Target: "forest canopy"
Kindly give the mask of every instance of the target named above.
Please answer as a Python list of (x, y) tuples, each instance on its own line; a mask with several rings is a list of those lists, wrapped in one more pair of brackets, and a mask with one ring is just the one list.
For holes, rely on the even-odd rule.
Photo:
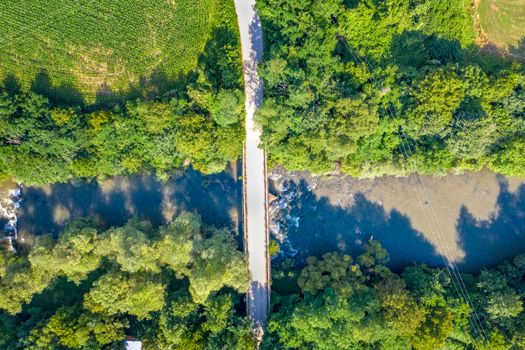
[(182, 214), (166, 226), (157, 229), (147, 222), (132, 220), (124, 226), (102, 231), (89, 219), (81, 219), (71, 222), (57, 239), (50, 236), (40, 236), (27, 256), (0, 253), (0, 349), (120, 349), (126, 334), (141, 338), (147, 348), (164, 349), (217, 349), (225, 344), (232, 349), (253, 350), (250, 321), (236, 310), (243, 309), (242, 295), (248, 287), (249, 275), (245, 258), (232, 234), (225, 230), (203, 225), (196, 214)]
[(460, 274), (444, 268), (430, 268), (424, 265), (408, 265), (399, 275), (386, 268), (389, 256), (377, 241), (369, 241), (363, 253), (355, 258), (337, 253), (328, 253), (320, 257), (309, 257), (304, 268), (299, 272), (290, 261), (284, 261), (272, 271), (273, 281), (272, 311), (262, 349), (380, 349), (433, 350), (440, 349), (495, 350), (516, 350), (525, 348), (525, 315), (523, 304), (524, 293), (525, 256), (521, 255), (492, 269), (485, 269), (478, 275)]
[(403, 175), (416, 171), (423, 173), (439, 173), (486, 168), (509, 175), (525, 176), (523, 145), (525, 130), (525, 68), (517, 62), (482, 51), (475, 43), (476, 34), (472, 20), (472, 4), (470, 0), (435, 1), (427, 0), (350, 1), (336, 0), (300, 0), (294, 1), (262, 0), (258, 3), (264, 34), (264, 59), (260, 69), (265, 86), (263, 104), (257, 117), (263, 128), (263, 141), (272, 165), (281, 164), (292, 170), (308, 170), (318, 173), (341, 172), (355, 176), (366, 177), (387, 174)]
[[(254, 342), (242, 295), (247, 289), (249, 279), (246, 261), (231, 233), (201, 224), (198, 216), (184, 213), (166, 226), (156, 229), (146, 222), (133, 220), (124, 226), (101, 231), (88, 219), (73, 221), (56, 239), (48, 236), (40, 237), (27, 256), (0, 254), (0, 347), (7, 350), (26, 349), (74, 350), (120, 349), (126, 335), (135, 336), (143, 342), (145, 350), (230, 349), (253, 350)], [(447, 349), (485, 350), (516, 350), (525, 348), (525, 255), (520, 255), (493, 268), (486, 268), (476, 275), (416, 264), (407, 266), (397, 274), (388, 268), (389, 255), (376, 241), (370, 240), (358, 256), (327, 253), (320, 257), (309, 257), (301, 267), (290, 260), (275, 261), (272, 272), (272, 300), (270, 316), (261, 349), (373, 349), (424, 350)]]

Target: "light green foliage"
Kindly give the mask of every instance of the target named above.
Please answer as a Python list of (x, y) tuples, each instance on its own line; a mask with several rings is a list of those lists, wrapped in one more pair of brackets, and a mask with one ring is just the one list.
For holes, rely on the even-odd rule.
[(192, 260), (192, 256), (195, 240), (202, 240), (200, 229), (201, 225), (200, 219), (197, 215), (189, 214), (182, 214), (165, 227), (160, 229), (161, 238), (155, 244), (153, 248), (158, 256), (161, 264), (167, 266), (172, 270), (176, 272), (178, 276), (189, 274), (189, 266)]
[(516, 317), (522, 313), (523, 309), (523, 303), (520, 296), (516, 292), (515, 290), (508, 285), (508, 276), (505, 276), (502, 272), (496, 271), (489, 271), (483, 270), (479, 278), (478, 286), (485, 294), (487, 302), (485, 306), (485, 310), (490, 317), (500, 322), (504, 322), (510, 318)]
[(500, 146), (501, 148), (493, 157), (492, 166), (495, 171), (508, 175), (523, 176), (525, 175), (525, 140), (521, 135), (515, 138), (507, 141)]
[(435, 135), (439, 137), (443, 137), (447, 135), (451, 126), (453, 118), (453, 114), (459, 107), (465, 96), (465, 87), (461, 79), (453, 68), (449, 70), (438, 70), (426, 77), (414, 88), (413, 96), (415, 107), (410, 109), (407, 115), (407, 122), (410, 129), (414, 128), (414, 132), (417, 137)]
[[(33, 268), (38, 270), (45, 271), (51, 276), (63, 275), (77, 284), (86, 279), (87, 275), (91, 272), (97, 269), (101, 262), (101, 256), (95, 251), (98, 240), (98, 234), (96, 229), (88, 226), (86, 228), (86, 223), (80, 222), (77, 224), (71, 225), (65, 229), (58, 242), (55, 246), (51, 248), (50, 244), (40, 239), (29, 255), (29, 260)], [(49, 239), (46, 236), (45, 240)]]
[(168, 104), (157, 102), (147, 103), (149, 102), (138, 101), (136, 105), (130, 104), (127, 105), (128, 110), (136, 112), (138, 118), (144, 122), (147, 131), (153, 134), (162, 134), (167, 128), (173, 127), (175, 119), (173, 114), (172, 107)]
[(269, 241), (268, 252), (269, 256), (273, 257), (274, 256), (278, 255), (280, 251), (280, 247), (278, 241), (272, 239)]
[(222, 90), (214, 98), (209, 107), (210, 113), (212, 117), (218, 125), (224, 127), (238, 122), (241, 117), (243, 110), (243, 106), (242, 101), (244, 97), (240, 91)]
[(395, 274), (382, 280), (375, 285), (378, 295), (380, 305), (383, 310), (385, 320), (394, 330), (398, 335), (410, 337), (414, 336), (421, 324), (426, 318), (427, 314), (427, 310), (416, 302), (415, 298), (411, 295), (405, 287), (404, 281)]
[(210, 294), (219, 290), (225, 286), (228, 286), (240, 292), (244, 292), (249, 281), (249, 274), (247, 268), (247, 264), (244, 256), (240, 251), (236, 250), (237, 243), (231, 234), (224, 231), (215, 231), (211, 237), (196, 244), (193, 259), (188, 277), (190, 282), (190, 292), (193, 298), (196, 303), (204, 303)]
[(523, 310), (523, 304), (519, 295), (518, 295), (513, 291), (505, 292), (498, 292), (491, 294), (488, 300), (487, 312), (491, 317), (496, 318), (515, 317), (520, 314)]
[(41, 328), (36, 328), (29, 334), (29, 341), (40, 348), (51, 349), (59, 349), (61, 346), (70, 349), (79, 349), (94, 348), (122, 340), (125, 335), (124, 330), (128, 326), (127, 322), (108, 316), (101, 317), (91, 314), (76, 307), (65, 307), (57, 310), (55, 314), (45, 321), (45, 325)]
[(120, 313), (127, 313), (136, 316), (140, 319), (146, 319), (150, 317), (150, 312), (159, 311), (164, 307), (164, 302), (166, 285), (159, 280), (153, 279), (147, 275), (129, 275), (117, 272), (110, 272), (99, 279), (95, 282), (93, 287), (86, 296), (84, 306), (95, 313), (102, 313), (108, 315), (116, 315)]
[(220, 331), (228, 326), (228, 318), (231, 317), (232, 309), (233, 311), (234, 302), (231, 295), (225, 294), (212, 299), (206, 304), (205, 309), (206, 321), (203, 325), (203, 329), (207, 330), (213, 333), (219, 333)]
[(333, 253), (326, 253), (320, 261), (315, 257), (309, 257), (307, 260), (307, 265), (302, 271), (298, 280), (298, 285), (304, 293), (309, 293), (314, 294), (329, 287), (335, 290), (342, 295), (351, 295), (356, 287), (358, 288), (362, 280), (362, 273), (358, 265), (352, 264), (352, 258), (348, 255), (343, 256)]
[(365, 250), (358, 258), (359, 263), (364, 269), (368, 274), (374, 273), (379, 274), (384, 274), (388, 275), (388, 269), (384, 268), (390, 259), (387, 251), (381, 246), (379, 242), (374, 240), (369, 240), (365, 245)]
[(5, 253), (3, 251), (1, 252), (0, 253), (0, 279), (4, 278), (5, 274), (6, 276), (8, 260)]
[(412, 339), (412, 344), (415, 350), (430, 350), (442, 348), (449, 336), (451, 335), (453, 327), (453, 316), (451, 312), (448, 308), (432, 308), (430, 311), (425, 321), (418, 330), (416, 335)]
[(152, 272), (156, 273), (160, 272), (160, 267), (158, 266), (159, 254), (149, 237), (153, 230), (149, 223), (134, 221), (130, 221), (125, 226), (108, 230), (101, 239), (97, 247), (99, 255), (109, 257), (119, 264), (121, 270), (129, 273), (144, 272)]
[[(312, 298), (306, 298), (299, 301), (289, 309), (285, 306), (281, 312), (276, 313), (270, 322), (268, 328), (271, 333), (268, 339), (272, 339), (271, 335), (278, 334), (280, 338), (274, 340), (276, 344), (281, 344), (286, 349), (349, 349), (358, 348), (366, 344), (377, 344), (381, 343), (392, 344), (396, 343), (395, 335), (379, 322), (372, 321), (379, 316), (377, 305), (373, 299), (373, 295), (367, 290), (354, 295), (349, 299), (335, 294), (329, 289)], [(275, 348), (273, 343), (266, 341), (267, 349)]]
[(0, 281), (0, 308), (11, 314), (18, 314), (22, 309), (22, 304), (29, 302), (33, 297), (33, 295), (42, 292), (48, 285), (54, 277), (46, 272), (39, 270), (34, 270), (29, 266), (28, 262), (21, 259), (12, 259), (6, 269), (6, 273)]

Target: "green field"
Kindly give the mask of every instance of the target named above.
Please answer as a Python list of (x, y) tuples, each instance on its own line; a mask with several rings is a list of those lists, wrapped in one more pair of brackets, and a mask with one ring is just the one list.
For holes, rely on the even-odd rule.
[(16, 77), (24, 89), (30, 87), (38, 74), (38, 84), (44, 84), (48, 75), (51, 86), (78, 90), (88, 101), (93, 100), (97, 92), (124, 92), (132, 87), (143, 87), (152, 76), (162, 76), (164, 81), (175, 80), (179, 73), (185, 73), (194, 68), (210, 34), (221, 0), (27, 0), (8, 0), (0, 2), (0, 74), (5, 83), (6, 77)]
[(521, 46), (525, 45), (525, 0), (479, 0), (478, 9), (481, 27), (491, 42), (502, 48), (513, 47), (517, 47), (521, 41)]

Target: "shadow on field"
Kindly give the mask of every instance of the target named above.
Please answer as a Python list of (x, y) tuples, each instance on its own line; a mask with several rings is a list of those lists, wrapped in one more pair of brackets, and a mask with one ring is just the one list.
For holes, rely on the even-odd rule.
[(490, 267), (525, 251), (525, 185), (521, 185), (515, 192), (510, 192), (508, 182), (502, 177), (498, 178), (500, 187), (495, 214), (488, 220), (478, 220), (463, 206), (457, 223), (458, 243), (465, 252), (466, 256), (460, 266), (462, 270), (469, 272), (475, 272), (484, 266)]
[(234, 229), (237, 223), (232, 221), (231, 213), (239, 208), (241, 199), (238, 188), (242, 184), (228, 172), (208, 176), (189, 168), (183, 176), (164, 182), (155, 181), (154, 176), (117, 177), (102, 183), (93, 182), (76, 185), (70, 184), (55, 184), (44, 187), (29, 187), (25, 189), (24, 198), (19, 218), (19, 230), (22, 234), (37, 235), (48, 233), (57, 234), (70, 220), (88, 216), (93, 216), (102, 227), (121, 226), (133, 216), (150, 221), (156, 226), (164, 224), (183, 212), (190, 211), (200, 214), (204, 223)]
[(419, 74), (420, 70), (427, 66), (439, 66), (451, 63), (456, 63), (462, 66), (475, 64), (480, 66), (485, 71), (496, 73), (512, 66), (513, 60), (499, 50), (488, 46), (483, 47), (473, 44), (463, 48), (458, 40), (446, 38), (433, 34), (427, 34), (421, 31), (405, 31), (394, 37), (390, 50), (392, 62), (400, 67), (406, 73), (415, 75)]
[(509, 46), (509, 53), (513, 56), (518, 60), (524, 63), (525, 63), (525, 37), (522, 37), (516, 46)]
[(41, 70), (36, 76), (31, 85), (31, 91), (48, 98), (51, 104), (59, 106), (85, 106), (85, 101), (83, 95), (76, 87), (71, 84), (62, 83), (57, 86), (52, 84), (49, 74), (46, 70)]
[[(219, 26), (212, 31), (203, 51), (197, 58), (197, 66), (193, 71), (186, 73), (181, 72), (173, 76), (161, 68), (162, 63), (149, 75), (140, 76), (135, 83), (131, 83), (124, 91), (113, 91), (110, 85), (102, 84), (93, 96), (87, 96), (72, 84), (53, 84), (53, 80), (48, 71), (42, 70), (35, 76), (30, 88), (31, 91), (48, 98), (52, 105), (63, 107), (80, 107), (89, 111), (101, 109), (108, 109), (131, 100), (142, 99), (155, 99), (167, 96), (185, 96), (188, 87), (196, 83), (198, 79), (199, 73), (203, 74), (211, 85), (212, 90), (237, 88), (242, 81), (240, 58), (238, 66), (230, 64), (229, 58), (232, 54), (232, 48), (239, 48), (237, 53), (240, 57), (240, 48), (238, 34), (225, 26)], [(3, 76), (0, 90), (14, 95), (22, 92), (21, 84), (14, 74)], [(65, 77), (65, 80), (75, 81), (74, 77)], [(95, 102), (88, 102), (94, 97)]]
[(299, 217), (299, 225), (289, 225), (287, 236), (292, 247), (298, 251), (298, 262), (302, 264), (309, 255), (320, 256), (326, 252), (337, 251), (355, 256), (362, 252), (363, 244), (371, 238), (380, 242), (383, 247), (389, 252), (391, 258), (389, 266), (395, 270), (399, 270), (414, 262), (424, 262), (433, 266), (443, 265), (443, 261), (440, 256), (436, 255), (435, 248), (417, 231), (411, 225), (409, 218), (394, 210), (387, 212), (381, 205), (367, 200), (363, 194), (359, 193), (353, 197), (353, 205), (349, 207), (343, 207), (332, 205), (326, 197), (318, 198), (308, 187), (306, 181), (302, 181), (298, 184), (291, 182), (291, 186), (297, 186), (297, 195), (283, 212), (284, 216)]

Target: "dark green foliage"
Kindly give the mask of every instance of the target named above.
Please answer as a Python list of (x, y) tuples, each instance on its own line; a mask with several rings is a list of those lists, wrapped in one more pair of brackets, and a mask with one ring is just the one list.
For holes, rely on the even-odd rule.
[[(525, 335), (523, 304), (525, 293), (523, 256), (518, 256), (512, 263), (505, 262), (496, 268), (483, 270), (479, 276), (461, 275), (470, 298), (466, 300), (456, 287), (456, 283), (445, 269), (434, 269), (421, 265), (408, 266), (400, 276), (384, 266), (389, 257), (376, 241), (368, 244), (364, 253), (356, 259), (355, 265), (350, 256), (333, 253), (325, 254), (321, 259), (309, 258), (299, 277), (299, 289), (287, 291), (281, 289), (273, 294), (273, 310), (263, 345), (264, 349), (400, 349), (412, 350), (461, 349), (471, 350), (492, 349), (518, 350), (523, 348)], [(278, 283), (293, 283), (294, 279), (286, 267), (272, 273), (281, 276), (281, 271), (288, 275)]]
[(510, 175), (525, 175), (525, 169), (521, 141), (525, 132), (523, 113), (525, 68), (518, 63), (488, 56), (475, 45), (470, 1), (390, 0), (385, 1), (301, 0), (293, 1), (263, 0), (258, 2), (265, 38), (265, 58), (260, 70), (264, 81), (265, 97), (257, 118), (263, 127), (263, 140), (273, 165), (282, 164), (292, 170), (309, 170), (316, 173), (341, 172), (362, 177), (386, 174), (405, 175), (411, 172), (437, 173), (486, 167)]
[(120, 349), (126, 335), (138, 335), (146, 345), (146, 349), (216, 349), (227, 343), (229, 349), (253, 349), (250, 321), (237, 311), (243, 309), (240, 293), (244, 293), (248, 285), (248, 272), (245, 259), (231, 233), (211, 227), (202, 228), (199, 216), (184, 213), (167, 226), (156, 230), (149, 223), (132, 220), (127, 225), (100, 233), (88, 219), (72, 222), (57, 240), (47, 236), (39, 238), (28, 256), (1, 255), (0, 290), (0, 347), (7, 350), (22, 349)]

